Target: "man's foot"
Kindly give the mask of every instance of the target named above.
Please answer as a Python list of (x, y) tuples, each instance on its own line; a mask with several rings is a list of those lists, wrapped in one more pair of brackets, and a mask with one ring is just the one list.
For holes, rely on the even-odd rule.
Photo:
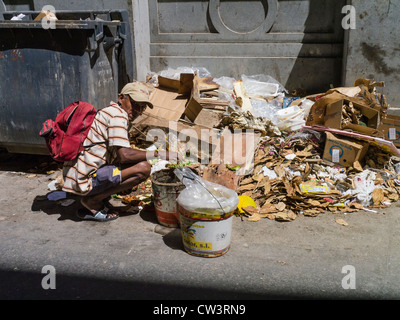
[(90, 220), (102, 222), (111, 221), (116, 219), (120, 216), (113, 214), (108, 214), (108, 208), (105, 208), (99, 211), (94, 214), (91, 213), (85, 208), (82, 209), (77, 212), (77, 215), (80, 219), (85, 220)]
[(78, 212), (78, 217), (85, 220), (107, 221), (109, 221), (117, 219), (120, 216), (116, 213), (111, 213), (107, 207), (99, 208), (95, 206), (91, 206), (90, 202), (91, 201), (83, 198), (82, 197), (81, 202), (82, 206), (86, 209), (86, 213)]

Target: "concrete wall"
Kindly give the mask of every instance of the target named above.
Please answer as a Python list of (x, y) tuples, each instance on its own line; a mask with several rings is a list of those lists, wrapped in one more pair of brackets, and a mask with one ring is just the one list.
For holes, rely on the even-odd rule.
[(169, 67), (188, 66), (204, 66), (215, 76), (224, 75), (238, 77), (242, 74), (268, 74), (280, 81), (289, 89), (301, 87), (310, 91), (325, 91), (331, 85), (352, 85), (355, 79), (363, 77), (386, 81), (384, 91), (391, 105), (400, 106), (400, 90), (397, 89), (400, 69), (400, 26), (397, 21), (400, 14), (400, 2), (392, 0), (348, 0), (356, 9), (356, 29), (345, 32), (341, 27), (341, 20), (345, 15), (340, 11), (347, 0), (283, 0), (246, 1), (188, 0), (182, 1), (162, 0), (3, 0), (8, 10), (40, 10), (45, 4), (50, 4), (59, 10), (72, 10), (127, 9), (131, 15), (134, 32), (137, 67), (137, 78), (143, 81), (148, 71), (158, 72)]
[(359, 77), (364, 77), (381, 81), (385, 81), (386, 85), (382, 90), (387, 96), (390, 105), (400, 107), (400, 30), (400, 25), (399, 21), (400, 13), (400, 1), (394, 0), (354, 0), (350, 2), (356, 9), (356, 29), (349, 31), (347, 51), (347, 59), (344, 72), (344, 81), (345, 85), (350, 85)]
[(346, 2), (341, 0), (320, 0), (213, 1), (189, 1), (149, 0), (150, 24), (150, 64), (153, 71), (159, 71), (169, 67), (190, 66), (206, 67), (215, 77), (226, 76), (238, 78), (242, 75), (265, 74), (271, 76), (280, 82), (289, 90), (299, 88), (307, 89), (311, 92), (323, 91), (331, 85), (338, 86), (341, 82), (344, 31), (341, 27), (341, 9)]

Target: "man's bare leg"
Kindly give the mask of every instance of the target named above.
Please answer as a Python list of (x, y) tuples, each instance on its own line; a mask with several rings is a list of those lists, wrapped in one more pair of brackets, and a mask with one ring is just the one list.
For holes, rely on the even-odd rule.
[[(81, 199), (81, 204), (90, 211), (93, 215), (103, 208), (103, 200), (114, 194), (130, 189), (144, 181), (149, 177), (151, 169), (150, 165), (147, 161), (143, 161), (121, 170), (121, 183), (120, 185), (106, 190), (101, 193), (90, 196), (86, 196)], [(118, 214), (113, 213), (108, 215), (110, 217), (114, 217)]]

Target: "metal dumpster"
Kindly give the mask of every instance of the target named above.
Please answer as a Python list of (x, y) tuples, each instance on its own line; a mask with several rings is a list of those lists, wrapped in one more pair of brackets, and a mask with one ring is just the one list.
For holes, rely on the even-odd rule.
[[(49, 118), (55, 118), (58, 113), (69, 104), (78, 100), (88, 102), (99, 109), (108, 105), (111, 100), (117, 99), (117, 94), (124, 84), (134, 79), (133, 46), (128, 14), (126, 10), (117, 10), (113, 11), (56, 11), (57, 20), (52, 28), (43, 27), (41, 20), (35, 21), (40, 12), (0, 12), (0, 147), (5, 147), (10, 152), (20, 153), (47, 154), (47, 150), (43, 139), (38, 134), (44, 121)], [(25, 15), (24, 20), (10, 21), (12, 17), (21, 13)]]

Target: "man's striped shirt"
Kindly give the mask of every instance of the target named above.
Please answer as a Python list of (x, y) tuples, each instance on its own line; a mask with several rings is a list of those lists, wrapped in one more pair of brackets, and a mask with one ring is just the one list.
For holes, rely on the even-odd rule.
[(91, 175), (99, 168), (104, 165), (113, 163), (116, 157), (116, 151), (114, 147), (130, 147), (128, 135), (128, 114), (117, 104), (112, 102), (109, 106), (98, 111), (92, 125), (87, 137), (83, 145), (87, 147), (82, 151), (76, 160), (64, 163), (63, 172), (64, 182), (63, 191), (83, 195), (87, 194), (92, 188), (92, 182)]

